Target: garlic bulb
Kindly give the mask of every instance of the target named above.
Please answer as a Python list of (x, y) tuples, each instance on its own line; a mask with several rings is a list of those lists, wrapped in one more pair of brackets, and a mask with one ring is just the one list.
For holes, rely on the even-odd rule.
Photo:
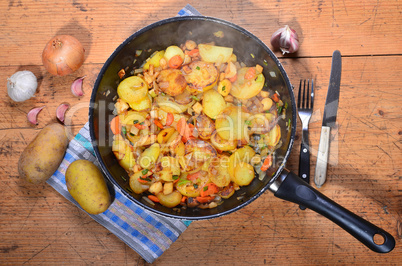
[(281, 50), (283, 54), (288, 53), (293, 53), (295, 52), (299, 49), (299, 45), (298, 36), (295, 30), (291, 29), (288, 25), (284, 25), (286, 26), (278, 30), (272, 35), (271, 39), (271, 43), (274, 48), (279, 49)]
[(8, 80), (7, 85), (8, 95), (13, 101), (20, 102), (30, 99), (35, 93), (37, 89), (37, 85), (38, 85), (36, 76), (30, 71), (25, 70), (23, 71), (19, 71), (12, 75)]

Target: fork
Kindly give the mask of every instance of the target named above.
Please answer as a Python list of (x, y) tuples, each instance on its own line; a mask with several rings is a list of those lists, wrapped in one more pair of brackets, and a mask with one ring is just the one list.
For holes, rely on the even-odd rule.
[(305, 181), (309, 184), (310, 174), (310, 162), (309, 143), (308, 124), (313, 112), (314, 96), (313, 79), (311, 82), (311, 95), (309, 89), (310, 85), (310, 81), (307, 79), (307, 90), (306, 87), (306, 80), (304, 80), (303, 85), (303, 91), (302, 88), (302, 80), (300, 80), (300, 83), (298, 95), (298, 100), (297, 104), (299, 117), (302, 123), (302, 139), (300, 152), (299, 163), (299, 176)]

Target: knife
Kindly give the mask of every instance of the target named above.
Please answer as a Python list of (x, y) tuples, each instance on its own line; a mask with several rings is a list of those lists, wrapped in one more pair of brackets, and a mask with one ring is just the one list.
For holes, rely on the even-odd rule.
[(315, 185), (319, 188), (325, 183), (326, 179), (327, 166), (329, 154), (329, 150), (330, 134), (331, 128), (334, 128), (336, 124), (337, 111), (338, 107), (341, 75), (342, 64), (341, 61), (341, 53), (337, 50), (333, 52), (331, 69), (330, 80), (327, 95), (324, 111), (321, 133), (317, 157), (317, 161), (315, 171)]

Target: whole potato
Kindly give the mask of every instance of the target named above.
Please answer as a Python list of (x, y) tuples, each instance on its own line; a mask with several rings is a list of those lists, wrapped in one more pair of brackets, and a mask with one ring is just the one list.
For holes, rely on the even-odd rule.
[(67, 188), (71, 195), (85, 211), (91, 214), (98, 214), (107, 210), (111, 203), (111, 197), (103, 176), (99, 169), (90, 161), (81, 159), (82, 160), (77, 160), (70, 164), (67, 169), (65, 177)]
[(68, 144), (68, 139), (63, 125), (57, 123), (53, 123), (43, 128), (29, 145), (24, 150), (19, 158), (18, 169), (20, 177), (28, 181), (29, 182), (37, 184), (46, 181), (58, 168), (64, 157)]

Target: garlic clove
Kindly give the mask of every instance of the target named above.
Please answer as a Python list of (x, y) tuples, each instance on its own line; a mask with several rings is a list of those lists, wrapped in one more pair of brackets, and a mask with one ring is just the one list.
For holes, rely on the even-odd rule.
[(84, 95), (82, 87), (83, 83), (83, 79), (87, 76), (85, 76), (75, 79), (71, 86), (71, 91), (74, 96), (79, 97)]
[(299, 45), (298, 36), (295, 30), (290, 28), (288, 25), (284, 25), (286, 26), (276, 31), (271, 37), (271, 43), (274, 48), (279, 49), (281, 50), (283, 54), (288, 53), (293, 53), (299, 50)]
[(45, 106), (41, 106), (43, 107), (34, 108), (29, 111), (27, 115), (28, 120), (31, 124), (38, 125), (37, 118), (37, 117), (39, 113)]
[(61, 104), (60, 104), (56, 110), (56, 116), (59, 121), (64, 124), (65, 116), (66, 111), (69, 109), (70, 105), (67, 103), (63, 103)]

